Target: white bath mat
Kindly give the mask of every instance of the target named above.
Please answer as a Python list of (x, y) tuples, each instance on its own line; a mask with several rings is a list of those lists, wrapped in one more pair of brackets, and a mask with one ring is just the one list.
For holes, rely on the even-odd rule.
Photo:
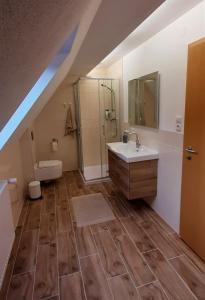
[(115, 219), (115, 217), (111, 209), (106, 201), (104, 197), (101, 193), (97, 193), (95, 194), (91, 194), (74, 197), (71, 200), (73, 208), (74, 221), (76, 222), (76, 227), (81, 227), (89, 225), (96, 224), (108, 221)]

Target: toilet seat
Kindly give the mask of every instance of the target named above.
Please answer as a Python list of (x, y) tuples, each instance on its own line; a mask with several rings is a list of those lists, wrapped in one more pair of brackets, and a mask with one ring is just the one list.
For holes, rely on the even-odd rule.
[(55, 179), (62, 177), (62, 161), (56, 160), (48, 160), (46, 161), (40, 161), (34, 165), (34, 170), (35, 180), (41, 181), (45, 181)]

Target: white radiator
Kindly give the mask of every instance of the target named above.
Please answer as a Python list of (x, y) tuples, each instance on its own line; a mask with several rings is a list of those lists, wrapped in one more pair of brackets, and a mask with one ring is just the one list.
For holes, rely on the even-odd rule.
[(0, 181), (0, 289), (2, 284), (7, 265), (12, 248), (13, 243), (15, 236), (11, 206), (10, 196), (9, 194), (7, 181)]

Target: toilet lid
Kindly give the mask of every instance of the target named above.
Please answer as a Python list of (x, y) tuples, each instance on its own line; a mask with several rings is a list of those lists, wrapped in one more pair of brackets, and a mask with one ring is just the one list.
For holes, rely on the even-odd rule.
[(39, 161), (39, 165), (38, 163), (39, 168), (54, 167), (59, 165), (60, 163), (61, 165), (61, 161), (57, 160), (49, 160), (47, 161)]

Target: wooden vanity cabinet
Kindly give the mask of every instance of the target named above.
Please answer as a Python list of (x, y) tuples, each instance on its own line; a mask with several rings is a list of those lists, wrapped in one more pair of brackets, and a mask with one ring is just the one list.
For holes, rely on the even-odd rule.
[(125, 196), (128, 200), (153, 196), (156, 196), (157, 190), (157, 169), (158, 161), (157, 159), (130, 163), (125, 162), (114, 153), (112, 151), (108, 150), (109, 171), (109, 175), (113, 182), (118, 188)]

